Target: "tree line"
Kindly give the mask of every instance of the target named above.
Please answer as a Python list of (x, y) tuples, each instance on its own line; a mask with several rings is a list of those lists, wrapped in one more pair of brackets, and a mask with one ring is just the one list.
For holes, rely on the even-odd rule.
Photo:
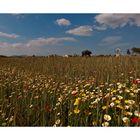
[[(130, 51), (130, 49), (127, 49), (127, 53), (126, 51), (127, 55), (131, 55), (131, 54), (135, 55), (140, 54), (140, 48), (133, 47)], [(82, 56), (91, 56), (92, 52), (89, 50), (86, 50), (82, 51)]]

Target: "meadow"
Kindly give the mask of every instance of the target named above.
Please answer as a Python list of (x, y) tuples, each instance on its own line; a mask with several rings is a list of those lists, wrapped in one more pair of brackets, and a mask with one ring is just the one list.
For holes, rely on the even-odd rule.
[(16, 57), (0, 58), (0, 126), (94, 126), (140, 126), (140, 56), (102, 57), (93, 57), (71, 57), (67, 58), (61, 57), (26, 57), (20, 58)]

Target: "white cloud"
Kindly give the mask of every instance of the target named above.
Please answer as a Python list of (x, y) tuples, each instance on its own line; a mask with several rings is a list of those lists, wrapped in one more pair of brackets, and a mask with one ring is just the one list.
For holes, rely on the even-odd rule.
[(12, 43), (4, 42), (0, 42), (0, 54), (5, 55), (18, 55), (27, 54), (29, 55), (34, 54), (38, 54), (40, 50), (40, 46), (45, 46), (60, 45), (62, 43), (72, 41), (72, 42), (77, 40), (71, 37), (66, 37), (56, 38), (52, 37), (50, 38), (39, 38), (32, 40), (30, 40), (24, 43)]
[(56, 38), (52, 37), (50, 38), (39, 38), (32, 40), (31, 40), (25, 45), (28, 47), (34, 46), (32, 47), (37, 46), (44, 46), (47, 45), (45, 46), (50, 45), (57, 45), (64, 42), (71, 41), (75, 41), (77, 40), (71, 37), (66, 37)]
[(11, 38), (15, 39), (16, 38), (20, 36), (16, 34), (14, 34), (12, 32), (12, 34), (1, 32), (0, 33), (0, 37)]
[(101, 26), (93, 25), (93, 28), (97, 30), (102, 31), (106, 30), (108, 28), (105, 26)]
[(20, 43), (12, 43), (4, 42), (0, 42), (0, 48), (18, 48), (22, 46), (24, 44)]
[(37, 47), (51, 45), (58, 45), (65, 42), (70, 42), (68, 41), (72, 42), (77, 40), (71, 37), (65, 37), (57, 38), (51, 37), (49, 38), (39, 38), (32, 40), (27, 41), (29, 42), (21, 43), (12, 43), (4, 42), (0, 42), (0, 48), (6, 48), (4, 47), (15, 48), (20, 48), (21, 46), (21, 48), (25, 47), (23, 48), (33, 47)]
[(59, 26), (68, 26), (72, 23), (70, 21), (64, 18), (60, 18), (62, 19), (57, 19), (56, 22)]
[(123, 39), (122, 38), (121, 36), (107, 36), (109, 37), (105, 37), (102, 41), (103, 44), (106, 45), (111, 45), (119, 42)]
[(140, 24), (140, 14), (100, 14), (96, 16), (95, 17), (96, 22), (100, 24), (101, 25), (108, 27), (115, 28), (119, 27), (123, 27), (127, 25), (134, 26), (138, 26), (139, 28)]
[(93, 31), (92, 27), (87, 25), (83, 25), (85, 26), (80, 26), (76, 28), (66, 31), (66, 33), (67, 33), (80, 36), (91, 36)]

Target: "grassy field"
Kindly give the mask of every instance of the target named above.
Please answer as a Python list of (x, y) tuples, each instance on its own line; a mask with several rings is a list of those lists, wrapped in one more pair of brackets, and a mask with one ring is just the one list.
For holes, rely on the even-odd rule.
[(71, 58), (55, 57), (50, 58), (44, 57), (34, 57), (18, 58), (14, 57), (8, 58), (0, 58), (0, 126), (139, 126), (140, 124), (140, 56), (123, 56), (121, 57), (69, 57)]

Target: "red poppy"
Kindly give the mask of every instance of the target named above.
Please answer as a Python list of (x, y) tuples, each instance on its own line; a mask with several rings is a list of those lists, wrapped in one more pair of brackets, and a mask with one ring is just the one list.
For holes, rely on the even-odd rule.
[(45, 106), (45, 110), (46, 112), (50, 112), (51, 110), (50, 106), (46, 103)]
[(132, 119), (132, 123), (137, 124), (139, 119), (137, 118), (139, 117), (135, 117), (133, 118)]
[(139, 82), (139, 80), (135, 79), (134, 81), (133, 79), (133, 84), (137, 85)]

